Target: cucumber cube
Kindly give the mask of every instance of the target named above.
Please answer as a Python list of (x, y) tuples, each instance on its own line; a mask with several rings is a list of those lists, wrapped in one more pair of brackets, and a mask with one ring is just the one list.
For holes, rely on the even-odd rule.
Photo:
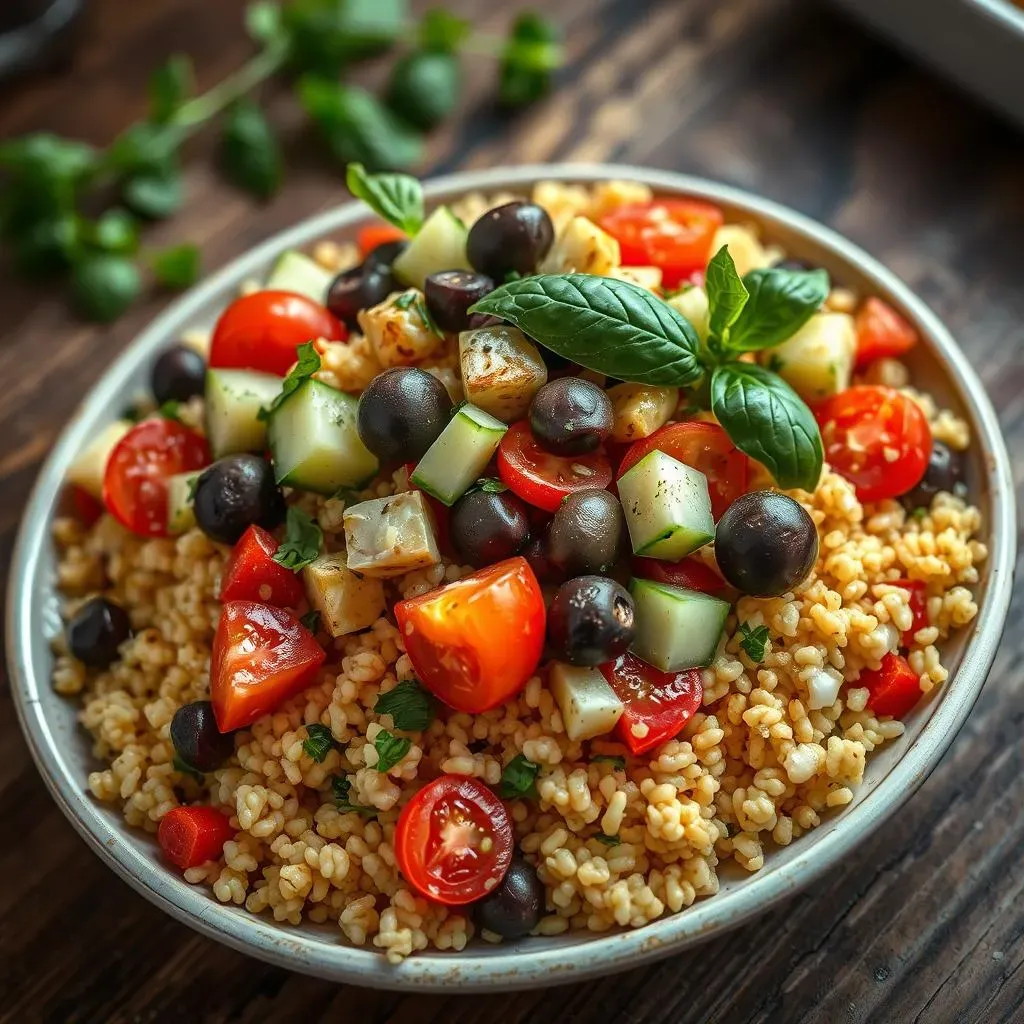
[(714, 657), (730, 607), (728, 602), (700, 592), (642, 579), (632, 579), (629, 588), (636, 606), (636, 632), (632, 649), (637, 656), (662, 671), (671, 672), (707, 666)]
[(174, 536), (186, 532), (196, 524), (192, 496), (194, 484), (201, 474), (198, 470), (172, 475), (167, 481), (167, 516), (168, 532)]
[(68, 481), (84, 490), (97, 500), (102, 502), (104, 477), (107, 462), (114, 448), (131, 429), (133, 424), (125, 420), (117, 420), (103, 427), (77, 456), (69, 468), (67, 474)]
[(467, 229), (460, 219), (444, 205), (434, 210), (427, 218), (419, 231), (393, 263), (393, 272), (400, 282), (423, 289), (425, 278), (431, 274), (442, 270), (469, 269), (466, 247)]
[(580, 667), (556, 662), (551, 665), (549, 676), (549, 686), (561, 713), (568, 737), (572, 742), (610, 733), (623, 713), (624, 705), (598, 668)]
[(282, 379), (275, 375), (240, 369), (212, 369), (207, 371), (205, 387), (205, 406), (206, 432), (213, 456), (218, 459), (226, 455), (247, 452), (261, 452), (266, 448), (267, 423), (259, 418), (260, 407), (269, 406), (281, 391)]
[(278, 290), (296, 293), (307, 297), (320, 304), (325, 304), (328, 290), (333, 278), (332, 274), (303, 253), (294, 250), (290, 250), (283, 253), (276, 262), (264, 287), (268, 290)]

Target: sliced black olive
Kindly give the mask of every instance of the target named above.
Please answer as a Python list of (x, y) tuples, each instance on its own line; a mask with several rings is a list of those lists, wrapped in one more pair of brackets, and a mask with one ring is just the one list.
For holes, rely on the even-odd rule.
[(495, 285), (492, 279), (484, 275), (463, 270), (447, 270), (429, 275), (425, 280), (424, 291), (427, 308), (436, 323), (443, 331), (455, 333), (468, 329), (470, 317), (468, 311), (471, 306), (494, 290)]
[(194, 512), (198, 526), (212, 539), (221, 543), (234, 544), (250, 525), (255, 524), (271, 530), (284, 521), (286, 509), (282, 494), (275, 481), (271, 464), (257, 455), (243, 454), (229, 456), (216, 462), (201, 473), (196, 483), (194, 495)]
[(473, 268), (499, 282), (503, 282), (509, 274), (531, 275), (550, 249), (554, 239), (554, 229), (550, 217), (542, 207), (528, 201), (513, 201), (486, 212), (471, 227), (467, 240), (467, 255)]
[(358, 312), (380, 304), (393, 292), (400, 289), (391, 274), (389, 268), (368, 262), (341, 273), (334, 279), (329, 287), (325, 304), (330, 311), (350, 328), (355, 328), (358, 323)]
[(635, 604), (629, 592), (617, 582), (603, 576), (590, 575), (573, 578), (560, 586), (548, 610), (548, 640), (555, 658), (578, 666), (595, 666), (614, 659), (629, 647), (635, 632)]
[(131, 636), (131, 627), (128, 615), (120, 605), (102, 597), (95, 597), (85, 602), (66, 625), (65, 634), (69, 651), (73, 656), (86, 665), (93, 668), (106, 668), (117, 659), (119, 646)]
[(555, 454), (566, 456), (587, 454), (596, 450), (610, 433), (614, 418), (611, 401), (602, 389), (590, 381), (576, 377), (562, 377), (549, 382), (539, 389), (532, 402), (529, 415), (531, 430), (541, 446)]
[(437, 378), (423, 370), (412, 367), (393, 367), (373, 378), (360, 397), (357, 412), (357, 430), (365, 446), (384, 462), (418, 461), (444, 429), (450, 418), (452, 403), (446, 388)]
[(622, 551), (626, 536), (626, 523), (621, 505), (616, 497), (606, 490), (591, 489), (571, 493), (561, 502), (548, 529), (546, 553), (551, 562), (567, 576), (608, 573)]

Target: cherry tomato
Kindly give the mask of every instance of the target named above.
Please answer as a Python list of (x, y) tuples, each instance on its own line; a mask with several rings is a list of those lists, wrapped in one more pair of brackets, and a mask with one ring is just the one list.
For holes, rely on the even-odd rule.
[(923, 696), (918, 675), (913, 670), (906, 659), (897, 654), (889, 653), (883, 657), (879, 670), (863, 670), (859, 677), (858, 686), (867, 688), (870, 692), (868, 706), (875, 715), (891, 716), (900, 719), (910, 712)]
[(69, 501), (75, 518), (85, 526), (92, 526), (104, 512), (104, 505), (88, 491), (77, 485), (71, 485)]
[(662, 270), (664, 288), (675, 288), (696, 271), (703, 272), (711, 254), (711, 246), (716, 232), (723, 223), (723, 212), (716, 206), (699, 200), (680, 198), (661, 198), (651, 202), (623, 205), (600, 219), (600, 226), (619, 241), (623, 265), (654, 265)]
[(504, 805), (493, 792), (475, 778), (444, 774), (420, 789), (403, 809), (395, 828), (394, 849), (399, 868), (407, 881), (426, 897), (446, 905), (462, 905), (480, 899), (501, 882), (512, 860), (514, 845), (512, 824)]
[(892, 388), (861, 384), (824, 400), (813, 409), (821, 430), (826, 460), (836, 471), (852, 482), (861, 501), (870, 502), (896, 497), (909, 491), (921, 481), (928, 467), (932, 446), (930, 429), (923, 413), (914, 401)]
[(268, 604), (281, 607), (298, 605), (303, 596), (303, 586), (297, 574), (272, 559), (280, 545), (268, 531), (255, 524), (248, 527), (234, 547), (225, 564), (221, 579), (220, 601), (225, 602), (243, 600)]
[(357, 234), (357, 243), (361, 255), (364, 259), (375, 249), (381, 245), (394, 241), (405, 240), (408, 236), (398, 228), (383, 222), (368, 225), (359, 230)]
[(167, 482), (170, 476), (202, 468), (210, 463), (209, 449), (203, 437), (174, 420), (160, 418), (142, 421), (133, 427), (116, 445), (108, 459), (103, 480), (103, 502), (107, 509), (123, 525), (138, 535), (154, 537), (168, 535), (167, 512)]
[(541, 657), (545, 632), (545, 604), (538, 581), (526, 560), (518, 556), (493, 565), (426, 594), (399, 602), (395, 607), (396, 619), (416, 674), (430, 691), (455, 710), (476, 714), (490, 709), (516, 696), (535, 671)]
[(157, 836), (160, 847), (169, 861), (182, 869), (191, 868), (220, 857), (224, 843), (234, 838), (236, 831), (231, 825), (228, 817), (218, 809), (205, 805), (175, 807), (161, 819)]
[(509, 428), (501, 440), (497, 455), (498, 476), (506, 486), (526, 502), (548, 512), (555, 512), (568, 494), (581, 490), (606, 488), (612, 480), (611, 466), (604, 452), (600, 450), (586, 455), (562, 457), (546, 452), (534, 438), (527, 421), (521, 421)]
[(708, 479), (713, 518), (717, 521), (733, 501), (746, 491), (749, 473), (749, 459), (735, 447), (722, 427), (706, 422), (670, 423), (633, 444), (623, 458), (618, 471), (619, 478), (630, 468), (652, 451), (658, 450), (683, 463), (702, 472)]
[(860, 369), (876, 359), (899, 356), (915, 346), (918, 341), (918, 332), (906, 319), (888, 304), (879, 298), (872, 296), (865, 300), (855, 317), (855, 324), (857, 344), (856, 353), (856, 367)]
[(697, 559), (688, 556), (674, 562), (638, 556), (633, 558), (632, 566), (634, 575), (640, 578), (652, 580), (673, 586), (698, 591), (715, 596), (720, 596), (728, 592), (729, 586), (716, 572)]
[(917, 580), (899, 579), (892, 584), (908, 591), (910, 596), (908, 602), (913, 618), (911, 626), (903, 633), (901, 641), (903, 647), (908, 648), (912, 645), (914, 636), (920, 629), (926, 628), (929, 624), (927, 608), (927, 584), (923, 581)]
[[(624, 711), (616, 726), (617, 733), (633, 754), (642, 754), (677, 735), (701, 706), (703, 694), (701, 670), (695, 669), (665, 674), (627, 651), (615, 661), (603, 664), (599, 669), (624, 705)], [(634, 732), (634, 727), (647, 728), (642, 737)]]
[(331, 340), (346, 340), (348, 333), (344, 325), (322, 305), (305, 296), (286, 291), (264, 290), (240, 297), (224, 310), (214, 329), (210, 349), (209, 366), (213, 368), (235, 368), (250, 369), (285, 376), (296, 359), (296, 349), (300, 344), (320, 338)]
[(213, 644), (210, 674), (211, 698), (218, 727), (221, 732), (229, 732), (249, 725), (258, 718), (276, 709), (280, 704), (306, 687), (312, 681), (326, 654), (310, 633), (290, 611), (248, 601), (234, 601), (224, 604)]

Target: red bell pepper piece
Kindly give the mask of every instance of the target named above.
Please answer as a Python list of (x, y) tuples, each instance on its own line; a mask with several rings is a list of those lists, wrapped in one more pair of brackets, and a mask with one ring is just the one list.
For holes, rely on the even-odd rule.
[(272, 559), (279, 545), (269, 532), (254, 523), (245, 532), (234, 547), (225, 565), (221, 583), (220, 600), (224, 602), (241, 600), (259, 602), (279, 607), (296, 607), (303, 598), (303, 587), (297, 574)]
[(909, 591), (910, 596), (908, 604), (913, 616), (911, 627), (903, 632), (901, 643), (904, 648), (908, 648), (912, 645), (914, 636), (918, 630), (925, 628), (929, 625), (927, 610), (927, 586), (924, 581), (902, 579), (894, 581), (894, 585)]
[(882, 660), (880, 668), (876, 670), (865, 670), (861, 672), (858, 685), (869, 689), (868, 707), (877, 715), (891, 716), (900, 719), (910, 712), (923, 696), (918, 675), (913, 670), (906, 659), (897, 654), (889, 653)]
[(162, 818), (158, 831), (158, 841), (167, 859), (180, 868), (187, 869), (220, 857), (224, 843), (234, 838), (236, 831), (231, 825), (228, 817), (218, 809), (205, 805), (177, 806)]

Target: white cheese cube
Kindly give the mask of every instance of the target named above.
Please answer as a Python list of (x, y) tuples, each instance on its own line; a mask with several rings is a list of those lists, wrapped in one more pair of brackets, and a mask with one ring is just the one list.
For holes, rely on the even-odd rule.
[(301, 571), (308, 599), (312, 607), (320, 613), (322, 627), (333, 636), (337, 637), (369, 628), (385, 610), (384, 586), (380, 579), (359, 575), (346, 566), (346, 555), (342, 552), (320, 557)]
[(549, 675), (549, 686), (561, 713), (568, 737), (574, 741), (592, 738), (609, 733), (615, 726), (623, 712), (624, 706), (598, 668), (576, 666), (555, 662), (551, 667)]
[(431, 514), (423, 494), (417, 490), (392, 496), (365, 501), (345, 509), (344, 526), (347, 551), (347, 565), (350, 570), (371, 576), (384, 577), (400, 575), (439, 563), (441, 559)]

